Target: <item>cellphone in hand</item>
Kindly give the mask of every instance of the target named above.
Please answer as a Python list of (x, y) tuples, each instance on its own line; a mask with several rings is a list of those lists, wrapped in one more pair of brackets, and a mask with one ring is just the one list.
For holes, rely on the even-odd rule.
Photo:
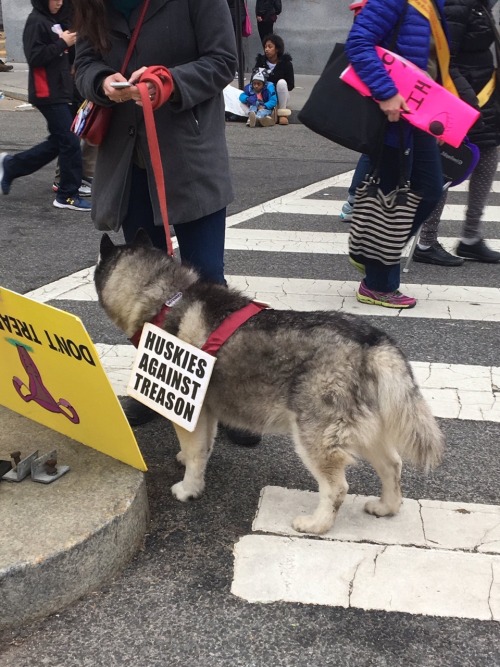
[(132, 84), (128, 82), (120, 82), (112, 81), (114, 82), (110, 82), (110, 86), (114, 88), (119, 89), (130, 87)]

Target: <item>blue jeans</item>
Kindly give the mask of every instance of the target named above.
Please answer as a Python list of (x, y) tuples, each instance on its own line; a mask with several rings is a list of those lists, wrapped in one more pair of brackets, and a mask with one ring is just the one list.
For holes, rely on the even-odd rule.
[[(442, 196), (443, 179), (440, 155), (436, 139), (430, 135), (419, 130), (413, 130), (413, 138), (409, 156), (405, 156), (412, 189), (421, 195), (422, 199), (417, 209), (413, 225), (408, 238), (417, 232), (428, 216), (436, 206)], [(354, 257), (364, 264), (366, 273), (365, 284), (370, 289), (382, 292), (391, 292), (397, 290), (400, 284), (400, 264), (387, 266), (378, 261)], [(382, 160), (380, 178), (380, 188), (387, 194), (397, 186), (399, 179), (399, 148), (385, 145)], [(368, 156), (362, 155), (358, 163), (349, 192), (357, 187), (370, 170), (368, 166), (370, 162)], [(359, 179), (358, 183), (353, 183), (355, 178)]]
[(61, 103), (37, 106), (37, 108), (46, 118), (49, 135), (46, 140), (29, 149), (13, 155), (7, 162), (6, 170), (8, 178), (12, 180), (35, 172), (59, 156), (60, 178), (57, 198), (62, 201), (69, 197), (77, 198), (82, 178), (82, 159), (80, 145), (80, 140), (71, 130), (73, 116), (70, 104)]
[(256, 105), (251, 105), (249, 108), (250, 111), (256, 113), (257, 118), (260, 118), (271, 115), (272, 111), (266, 108), (260, 108)]
[[(173, 225), (178, 242), (181, 260), (194, 267), (200, 274), (203, 280), (226, 285), (224, 274), (224, 253), (226, 209), (224, 208), (218, 211), (191, 222)], [(133, 165), (132, 174), (129, 205), (122, 227), (126, 243), (132, 243), (139, 228), (144, 229), (149, 235), (154, 246), (166, 251), (166, 239), (164, 226), (155, 226), (146, 170)]]

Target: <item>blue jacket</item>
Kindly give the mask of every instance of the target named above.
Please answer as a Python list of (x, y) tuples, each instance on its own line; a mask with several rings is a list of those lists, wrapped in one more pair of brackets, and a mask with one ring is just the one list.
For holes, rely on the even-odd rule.
[[(376, 100), (383, 101), (395, 95), (398, 91), (375, 51), (375, 46), (389, 47), (395, 29), (401, 16), (406, 8), (406, 13), (401, 24), (395, 49), (398, 53), (425, 71), (427, 69), (430, 47), (431, 30), (429, 21), (419, 12), (408, 4), (406, 0), (369, 0), (355, 19), (346, 42), (345, 51), (356, 72), (369, 89)], [(446, 32), (446, 27), (443, 12), (443, 0), (435, 0)]]
[[(262, 90), (263, 104), (265, 108), (271, 111), (277, 106), (278, 101), (274, 83), (266, 82)], [(239, 98), (240, 102), (249, 106), (257, 104), (257, 97), (251, 83), (244, 86), (244, 91), (241, 93)]]

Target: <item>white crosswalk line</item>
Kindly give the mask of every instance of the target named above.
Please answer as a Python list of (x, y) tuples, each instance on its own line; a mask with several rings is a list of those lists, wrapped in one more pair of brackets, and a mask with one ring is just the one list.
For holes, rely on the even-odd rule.
[[(226, 237), (226, 250), (243, 250), (269, 252), (339, 254), (348, 255), (348, 232), (303, 232), (287, 230), (243, 229), (234, 227), (227, 230)], [(442, 240), (442, 246), (452, 254), (461, 238), (448, 237)], [(492, 250), (500, 251), (500, 240), (494, 239), (487, 241)], [(403, 255), (408, 256), (408, 245)]]
[(265, 535), (246, 535), (235, 544), (235, 573), (231, 588), (233, 594), (253, 603), (293, 602), (417, 614), (500, 621), (500, 558), (496, 556), (448, 551), (430, 550), (392, 545), (383, 546), (365, 543), (333, 542)]

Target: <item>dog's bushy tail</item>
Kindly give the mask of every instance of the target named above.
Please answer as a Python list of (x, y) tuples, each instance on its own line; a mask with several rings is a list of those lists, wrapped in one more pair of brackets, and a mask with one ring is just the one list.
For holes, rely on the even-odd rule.
[(387, 348), (377, 358), (379, 404), (384, 424), (384, 437), (389, 436), (402, 458), (427, 471), (437, 466), (441, 462), (445, 441), (444, 435), (438, 425), (413, 376), (410, 366), (398, 350)]

